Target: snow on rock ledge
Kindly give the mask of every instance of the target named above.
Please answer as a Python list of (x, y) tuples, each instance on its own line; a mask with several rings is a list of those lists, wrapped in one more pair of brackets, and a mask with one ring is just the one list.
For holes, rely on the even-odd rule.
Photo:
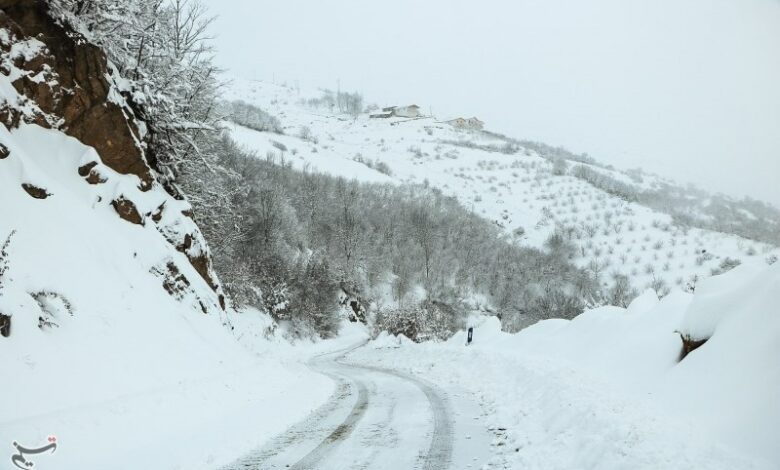
[[(96, 150), (97, 155), (82, 159), (77, 170), (92, 185), (108, 184), (116, 188), (106, 177), (105, 170), (132, 177), (124, 180), (122, 190), (108, 196), (118, 216), (135, 224), (145, 224), (148, 215), (153, 214), (151, 221), (174, 248), (185, 255), (198, 274), (218, 296), (220, 306), (224, 308), (224, 300), (218, 280), (211, 266), (211, 260), (205, 240), (191, 218), (184, 220), (192, 208), (179, 197), (170, 197), (156, 180), (145, 156), (144, 123), (137, 118), (131, 93), (124, 89), (126, 84), (107, 60), (102, 50), (59, 21), (52, 19), (45, 2), (30, 0), (4, 0), (0, 5), (0, 120), (8, 129), (21, 128), (26, 123), (59, 130)], [(31, 197), (46, 198), (52, 194), (51, 188), (32, 180), (20, 181)], [(140, 193), (148, 191), (156, 193), (149, 198)]]
[[(708, 340), (714, 335), (723, 322), (736, 321), (742, 322), (762, 312), (767, 316), (773, 307), (768, 301), (768, 297), (775, 296), (775, 307), (780, 304), (780, 281), (775, 277), (774, 282), (771, 275), (767, 275), (766, 268), (756, 264), (740, 266), (722, 275), (706, 279), (697, 286), (695, 297), (682, 322), (680, 332), (694, 340)], [(770, 269), (778, 270), (776, 266)]]
[[(50, 237), (38, 240), (43, 246), (58, 246), (60, 251), (38, 258), (31, 256), (28, 265), (10, 258), (15, 272), (43, 278), (42, 272), (56, 270), (76, 245), (91, 245), (106, 244), (115, 250), (117, 260), (110, 264), (122, 263), (122, 253), (131, 253), (134, 263), (144, 267), (144, 272), (160, 275), (172, 270), (160, 268), (174, 263), (176, 273), (186, 279), (188, 295), (178, 295), (179, 299), (188, 298), (194, 311), (221, 312), (221, 300), (211, 284), (190, 264), (189, 257), (203, 256), (207, 251), (201, 239), (192, 237), (189, 233), (199, 233), (195, 223), (182, 213), (190, 209), (189, 203), (171, 198), (157, 183), (148, 192), (138, 189), (138, 176), (119, 174), (104, 164), (95, 150), (56, 130), (43, 128), (36, 125), (20, 124), (19, 128), (10, 132), (0, 127), (0, 138), (10, 151), (11, 157), (0, 162), (1, 208), (0, 237), (4, 238), (13, 228), (19, 232), (13, 244), (24, 245), (33, 237)], [(18, 181), (44, 189), (50, 195), (44, 199), (35, 199), (28, 196)], [(86, 280), (99, 275), (105, 269), (99, 265), (90, 265), (88, 269), (77, 271), (78, 275)], [(80, 170), (88, 166), (90, 175), (99, 175), (102, 183), (89, 185)], [(153, 212), (158, 214), (156, 223), (144, 223), (153, 220)], [(166, 286), (167, 279), (159, 282)]]
[(50, 17), (44, 2), (17, 0), (3, 2), (0, 16), (0, 62), (9, 85), (2, 86), (6, 104), (0, 108), (0, 120), (9, 127), (15, 127), (21, 122), (33, 122), (43, 126), (59, 128), (97, 150), (107, 165), (120, 173), (139, 176), (143, 189), (149, 189), (153, 180), (151, 169), (145, 159), (131, 103), (113, 99), (117, 85), (102, 50)]
[[(181, 213), (189, 204), (172, 198), (157, 184), (145, 192), (138, 189), (138, 176), (120, 174), (104, 164), (94, 149), (56, 130), (25, 123), (10, 132), (0, 125), (0, 140), (10, 151), (8, 158), (0, 160), (0, 245), (12, 230), (17, 230), (7, 251), (8, 270), (1, 278), (0, 312), (11, 320), (9, 336), (0, 336), (0, 401), (3, 405), (0, 420), (0, 441), (34, 443), (56, 433), (64, 446), (50, 462), (55, 469), (104, 468), (106, 459), (116, 459), (111, 468), (173, 468), (173, 464), (138, 463), (156, 443), (172, 441), (195, 425), (202, 436), (207, 421), (219, 422), (218, 412), (238, 414), (268, 375), (281, 378), (283, 387), (295, 381), (279, 368), (265, 363), (255, 374), (256, 380), (235, 371), (252, 367), (252, 360), (226, 328), (218, 296), (189, 262), (186, 254), (175, 249), (160, 232), (166, 227), (173, 232), (197, 229), (193, 221)], [(123, 196), (133, 201), (146, 224), (132, 224), (118, 216), (110, 202)], [(176, 462), (186, 462), (184, 468), (198, 468), (193, 461), (205, 462), (216, 446), (205, 443), (190, 455), (175, 455)], [(52, 193), (47, 199), (32, 199), (20, 185), (26, 180)], [(89, 185), (77, 170), (92, 161), (91, 169), (106, 182)], [(153, 212), (164, 205), (159, 223), (151, 223)], [(255, 421), (264, 414), (258, 407), (251, 408)], [(156, 449), (155, 457), (164, 458), (166, 449)], [(192, 249), (205, 250), (193, 242)]]

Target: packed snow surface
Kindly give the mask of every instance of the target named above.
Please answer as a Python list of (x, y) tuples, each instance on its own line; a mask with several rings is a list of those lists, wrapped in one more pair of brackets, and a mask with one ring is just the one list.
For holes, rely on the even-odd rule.
[[(474, 342), (467, 347), (465, 331), (457, 334), (447, 342), (415, 344), (404, 338), (382, 335), (350, 356), (353, 361), (400, 369), (442, 384), (459, 384), (478, 397), (490, 414), (496, 454), (491, 463), (495, 468), (540, 469), (771, 469), (780, 467), (780, 336), (780, 263), (767, 267), (744, 266), (704, 281), (693, 295), (677, 292), (659, 301), (653, 292), (646, 292), (627, 308), (605, 307), (588, 311), (573, 320), (545, 320), (516, 334), (502, 333), (497, 318), (474, 317)], [(681, 346), (679, 333), (708, 336), (709, 340), (678, 363)]]

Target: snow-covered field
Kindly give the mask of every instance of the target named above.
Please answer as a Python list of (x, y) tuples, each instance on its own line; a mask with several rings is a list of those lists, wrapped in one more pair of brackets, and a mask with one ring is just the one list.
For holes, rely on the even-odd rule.
[[(351, 361), (401, 369), (441, 384), (456, 384), (470, 390), (489, 414), (489, 429), (495, 434), (492, 468), (535, 469), (750, 469), (771, 469), (780, 467), (780, 362), (780, 317), (776, 314), (780, 298), (780, 265), (768, 266), (744, 266), (701, 283), (695, 294), (675, 293), (659, 302), (652, 291), (636, 299), (628, 309), (605, 307), (587, 312), (573, 320), (545, 320), (515, 335), (501, 333), (497, 319), (474, 318), (474, 342), (467, 348), (464, 332), (443, 343), (415, 344), (404, 338), (381, 336), (350, 356)], [(682, 343), (676, 331), (711, 339), (678, 363)]]
[[(259, 107), (282, 121), (284, 134), (260, 132), (231, 123), (226, 124), (235, 140), (264, 159), (270, 155), (300, 169), (304, 168), (366, 182), (428, 184), (451, 196), (502, 228), (519, 243), (540, 247), (557, 225), (564, 227), (577, 248), (573, 262), (598, 272), (604, 283), (609, 285), (613, 273), (626, 274), (641, 291), (656, 280), (659, 292), (684, 289), (692, 276), (707, 276), (727, 258), (740, 260), (763, 259), (773, 253), (780, 253), (777, 248), (730, 234), (675, 226), (670, 216), (611, 195), (570, 174), (555, 175), (551, 161), (541, 157), (533, 150), (521, 147), (511, 154), (501, 152), (508, 142), (488, 134), (456, 129), (431, 117), (410, 120), (401, 118), (371, 119), (364, 113), (356, 118), (335, 114), (324, 108), (310, 108), (304, 99), (319, 96), (322, 92), (234, 78), (223, 96), (228, 100), (241, 100)], [(619, 171), (591, 167), (613, 178), (649, 189), (662, 180), (646, 175), (640, 184)], [(301, 131), (306, 126), (312, 135), (302, 140)], [(578, 163), (569, 161), (569, 170)]]

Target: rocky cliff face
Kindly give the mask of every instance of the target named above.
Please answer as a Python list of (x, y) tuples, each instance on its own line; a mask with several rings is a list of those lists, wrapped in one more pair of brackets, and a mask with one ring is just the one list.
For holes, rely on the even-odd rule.
[[(119, 174), (137, 177), (137, 192), (126, 190), (101, 203), (111, 205), (118, 216), (130, 223), (141, 225), (152, 224), (175, 249), (186, 255), (195, 270), (218, 296), (220, 305), (224, 309), (224, 301), (219, 284), (213, 272), (205, 240), (191, 218), (191, 209), (186, 202), (176, 200), (168, 194), (161, 198), (141, 195), (153, 190), (166, 193), (145, 157), (145, 125), (137, 117), (131, 91), (108, 62), (103, 51), (71, 28), (52, 18), (46, 2), (41, 0), (0, 0), (0, 72), (5, 78), (0, 85), (0, 120), (9, 131), (25, 123), (61, 131), (95, 149), (101, 161), (86, 162), (75, 169), (84, 180), (84, 184), (99, 185), (112, 183), (100, 171), (102, 164)], [(46, 188), (35, 187), (35, 194), (47, 194)], [(30, 184), (23, 189), (35, 198), (28, 188), (35, 186)]]
[[(95, 148), (108, 166), (122, 174), (134, 174), (140, 178), (145, 189), (150, 187), (153, 180), (151, 170), (145, 161), (140, 143), (142, 139), (129, 100), (120, 94), (103, 51), (73, 31), (58, 24), (49, 17), (45, 2), (32, 0), (1, 0), (0, 7), (3, 11), (0, 25), (9, 32), (10, 37), (4, 38), (2, 52), (17, 70), (24, 71), (12, 82), (15, 89), (38, 106), (41, 112), (27, 118), (7, 106), (0, 117), (5, 124), (13, 126), (21, 119), (31, 119), (40, 125), (59, 127), (68, 134)], [(23, 54), (13, 53), (20, 45), (35, 39), (31, 46), (40, 46)], [(6, 66), (3, 73), (11, 71)]]

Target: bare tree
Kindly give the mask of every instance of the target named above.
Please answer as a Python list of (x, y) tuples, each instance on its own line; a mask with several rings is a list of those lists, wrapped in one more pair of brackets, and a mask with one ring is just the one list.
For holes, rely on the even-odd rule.
[(8, 249), (9, 249), (12, 239), (16, 232), (15, 230), (12, 230), (0, 248), (0, 294), (2, 291), (4, 282), (4, 278), (6, 275), (9, 268), (10, 262)]
[(434, 253), (436, 240), (439, 234), (437, 225), (433, 219), (431, 212), (424, 207), (416, 207), (412, 209), (410, 216), (410, 226), (412, 236), (422, 251), (424, 263), (426, 281), (430, 280), (431, 270), (431, 264)]
[(350, 272), (353, 267), (354, 259), (356, 250), (359, 244), (361, 231), (358, 217), (356, 213), (359, 196), (359, 187), (356, 181), (347, 182), (343, 179), (338, 179), (336, 187), (336, 195), (338, 199), (340, 213), (337, 223), (337, 236), (344, 255), (346, 269)]
[(252, 190), (247, 199), (254, 202), (252, 205), (254, 218), (254, 222), (252, 228), (253, 233), (252, 238), (260, 241), (265, 249), (269, 249), (280, 227), (282, 204), (280, 193), (274, 189), (263, 188), (258, 190)]

